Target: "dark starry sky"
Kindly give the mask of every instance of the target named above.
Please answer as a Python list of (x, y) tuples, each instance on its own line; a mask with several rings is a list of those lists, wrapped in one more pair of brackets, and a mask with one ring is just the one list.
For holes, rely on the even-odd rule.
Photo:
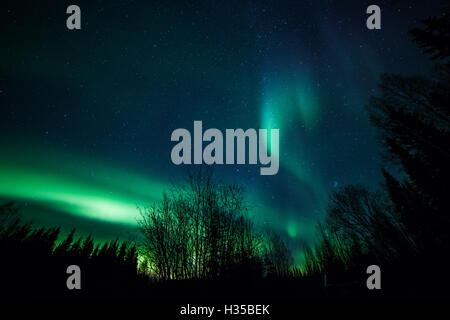
[[(315, 222), (323, 215), (327, 194), (345, 184), (361, 183), (375, 188), (381, 181), (379, 148), (364, 108), (369, 96), (376, 93), (379, 75), (386, 72), (409, 74), (426, 73), (431, 63), (412, 42), (407, 32), (427, 16), (440, 15), (441, 1), (257, 1), (1, 1), (0, 98), (1, 113), (0, 124), (0, 195), (4, 200), (13, 199), (20, 203), (24, 214), (38, 223), (78, 228), (83, 232), (92, 232), (102, 239), (131, 233), (137, 216), (136, 205), (143, 205), (161, 199), (161, 192), (181, 179), (186, 168), (174, 166), (170, 160), (170, 133), (177, 128), (186, 128), (193, 132), (193, 120), (203, 120), (203, 128), (280, 128), (280, 170), (276, 176), (259, 176), (259, 166), (217, 166), (214, 173), (221, 179), (245, 186), (255, 219), (269, 224), (295, 241), (312, 240)], [(367, 6), (375, 3), (382, 8), (382, 30), (368, 30), (365, 25)], [(81, 7), (82, 30), (70, 32), (66, 27), (66, 7), (74, 3)]]

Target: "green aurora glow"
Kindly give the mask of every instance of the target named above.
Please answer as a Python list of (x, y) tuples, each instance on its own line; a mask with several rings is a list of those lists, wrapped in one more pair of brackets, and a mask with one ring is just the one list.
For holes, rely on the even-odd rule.
[[(37, 202), (45, 207), (81, 217), (111, 223), (135, 226), (139, 211), (137, 207), (147, 206), (160, 200), (164, 191), (168, 190), (172, 185), (173, 181), (167, 178), (148, 178), (143, 174), (127, 171), (117, 166), (107, 166), (97, 161), (76, 155), (59, 152), (54, 149), (40, 147), (38, 153), (35, 147), (30, 145), (22, 148), (7, 146), (2, 147), (0, 166), (0, 196), (6, 199)], [(292, 238), (302, 233), (300, 229), (305, 229), (305, 224), (291, 218), (284, 221), (277, 214), (275, 209), (259, 203), (260, 195), (255, 191), (247, 194), (253, 209), (251, 213), (255, 220), (262, 222), (269, 220), (274, 224), (277, 229), (285, 229)]]
[[(311, 188), (318, 199), (323, 200), (326, 198), (326, 190), (318, 173), (311, 169), (309, 165), (311, 161), (308, 156), (302, 139), (314, 134), (314, 129), (318, 126), (321, 106), (320, 105), (318, 96), (311, 84), (315, 82), (312, 77), (293, 78), (295, 79), (285, 77), (282, 81), (277, 81), (276, 84), (272, 84), (266, 88), (262, 104), (261, 121), (262, 128), (276, 128), (280, 129), (280, 150), (289, 150), (279, 155), (280, 161), (280, 165), (286, 169), (300, 182)], [(289, 235), (296, 233), (292, 231), (292, 224), (287, 230)], [(303, 134), (298, 135), (299, 124)], [(292, 136), (297, 136), (294, 142)]]
[[(40, 157), (30, 150), (32, 147), (22, 149), (27, 151), (9, 150), (8, 155), (2, 155), (0, 166), (0, 196), (9, 199), (24, 200), (38, 202), (45, 207), (86, 218), (108, 222), (129, 225), (135, 225), (138, 211), (136, 206), (144, 206), (159, 200), (167, 184), (161, 181), (146, 178), (119, 168), (106, 166), (80, 157), (58, 153), (53, 150), (40, 150)], [(83, 172), (81, 164), (87, 165), (89, 170)], [(31, 164), (29, 159), (34, 159)]]

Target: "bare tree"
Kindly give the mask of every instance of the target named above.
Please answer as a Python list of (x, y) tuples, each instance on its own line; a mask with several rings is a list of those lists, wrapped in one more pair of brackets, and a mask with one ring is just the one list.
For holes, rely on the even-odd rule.
[(164, 195), (163, 200), (160, 204), (141, 210), (141, 219), (139, 223), (139, 228), (143, 237), (143, 252), (151, 272), (158, 279), (215, 278), (221, 277), (235, 269), (255, 263), (260, 252), (260, 245), (259, 236), (248, 218), (243, 189), (237, 186), (222, 185), (213, 180), (211, 174), (201, 170), (188, 174), (187, 183), (181, 186), (175, 187), (169, 193)]

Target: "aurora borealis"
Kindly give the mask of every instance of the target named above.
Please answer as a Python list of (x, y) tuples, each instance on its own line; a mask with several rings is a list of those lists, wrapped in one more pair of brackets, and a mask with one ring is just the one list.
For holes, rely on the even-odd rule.
[[(67, 230), (76, 225), (83, 232), (100, 232), (106, 237), (116, 237), (118, 229), (134, 227), (138, 213), (137, 206), (145, 206), (161, 199), (162, 192), (183, 179), (185, 168), (172, 165), (170, 133), (177, 128), (191, 128), (194, 120), (201, 120), (207, 128), (280, 128), (280, 170), (276, 176), (259, 176), (259, 166), (243, 165), (220, 166), (214, 170), (219, 179), (245, 186), (255, 220), (272, 226), (296, 242), (313, 240), (315, 223), (322, 217), (328, 194), (341, 185), (360, 182), (374, 187), (380, 182), (382, 161), (379, 156), (375, 136), (364, 109), (368, 97), (376, 92), (379, 75), (386, 72), (411, 74), (425, 72), (430, 65), (406, 33), (423, 18), (437, 13), (440, 6), (409, 1), (379, 1), (383, 16), (382, 30), (370, 31), (365, 27), (365, 8), (372, 3), (364, 1), (213, 1), (209, 2), (109, 1), (78, 1), (82, 14), (82, 30), (70, 32), (65, 26), (67, 2), (7, 2), (1, 3), (2, 47), (0, 54), (0, 102), (2, 113), (0, 120), (0, 195), (3, 201), (14, 200), (22, 204), (23, 215), (39, 223), (61, 225)], [(43, 208), (55, 213), (45, 218), (40, 213)], [(83, 222), (75, 225), (67, 217), (74, 217)]]
[[(0, 186), (0, 193), (4, 198), (22, 199), (41, 202), (54, 209), (88, 218), (109, 222), (135, 225), (136, 219), (136, 205), (144, 206), (158, 200), (160, 195), (164, 190), (164, 185), (156, 180), (145, 179), (138, 175), (115, 168), (103, 167), (99, 164), (91, 161), (87, 163), (89, 170), (83, 171), (76, 167), (64, 166), (57, 167), (59, 163), (68, 163), (72, 162), (83, 163), (85, 159), (71, 157), (65, 159), (49, 150), (45, 150), (45, 159), (34, 156), (33, 152), (18, 155), (9, 151), (14, 157), (14, 163), (3, 162), (1, 170), (2, 180)], [(18, 163), (21, 157), (33, 160), (26, 163)], [(121, 181), (128, 181), (126, 185), (121, 185)], [(3, 155), (4, 160), (8, 155)]]

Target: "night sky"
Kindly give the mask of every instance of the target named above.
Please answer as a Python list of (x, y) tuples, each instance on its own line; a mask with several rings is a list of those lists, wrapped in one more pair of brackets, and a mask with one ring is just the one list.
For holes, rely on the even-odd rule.
[[(187, 167), (171, 164), (170, 152), (175, 143), (170, 141), (171, 132), (179, 127), (193, 131), (193, 120), (203, 120), (203, 129), (218, 128), (224, 132), (226, 128), (280, 128), (280, 170), (276, 176), (259, 175), (260, 165), (223, 165), (214, 167), (215, 175), (222, 180), (244, 186), (256, 221), (271, 226), (295, 242), (314, 240), (314, 224), (323, 216), (328, 194), (343, 185), (358, 183), (374, 188), (382, 181), (380, 171), (383, 164), (375, 137), (376, 132), (369, 122), (364, 107), (370, 95), (376, 94), (379, 75), (386, 72), (408, 74), (426, 73), (432, 64), (412, 42), (407, 32), (427, 16), (440, 14), (440, 1), (164, 1), (2, 1), (0, 19), (1, 40), (0, 61), (0, 196), (3, 202), (15, 199), (26, 218), (48, 226), (60, 225), (66, 230), (75, 227), (82, 233), (91, 233), (99, 239), (124, 238), (132, 236), (138, 213), (136, 208), (160, 200), (163, 191), (182, 180)], [(82, 30), (71, 31), (66, 28), (66, 7), (75, 3), (81, 7)], [(366, 7), (375, 3), (382, 8), (382, 30), (366, 29)]]

